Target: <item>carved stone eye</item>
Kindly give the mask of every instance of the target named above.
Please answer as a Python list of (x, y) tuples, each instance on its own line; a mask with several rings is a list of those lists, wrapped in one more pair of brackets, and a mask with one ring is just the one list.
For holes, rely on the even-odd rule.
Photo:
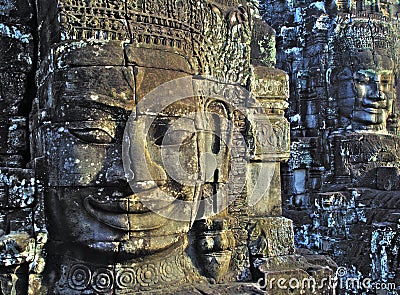
[(109, 144), (113, 142), (114, 142), (114, 138), (104, 130), (96, 128), (92, 128), (76, 129), (69, 128), (70, 133), (72, 134), (79, 139), (83, 141), (88, 143), (103, 144)]
[(195, 134), (192, 132), (187, 131), (183, 130), (177, 130), (173, 131), (170, 131), (165, 134), (164, 135), (157, 138), (154, 143), (158, 146), (178, 146), (188, 144), (194, 136)]

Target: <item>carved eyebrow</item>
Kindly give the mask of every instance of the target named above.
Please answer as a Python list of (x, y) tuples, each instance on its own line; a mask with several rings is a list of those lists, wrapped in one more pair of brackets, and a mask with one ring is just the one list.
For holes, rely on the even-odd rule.
[(389, 76), (393, 74), (394, 73), (390, 70), (382, 70), (378, 73), (381, 75), (388, 75)]
[(391, 75), (388, 73), (383, 73), (380, 75), (381, 79), (390, 80), (391, 80)]
[(121, 115), (129, 113), (131, 113), (131, 110), (124, 109), (120, 107), (115, 106), (111, 106), (99, 103), (95, 103), (94, 106), (97, 109), (103, 112), (107, 113), (111, 115)]
[(104, 120), (119, 121), (126, 120), (131, 112), (127, 110), (116, 107), (112, 107), (101, 104), (96, 103), (96, 104), (91, 103), (86, 105), (77, 104), (73, 105), (68, 105), (61, 109), (61, 117), (66, 117), (64, 116), (75, 118), (73, 119), (67, 119), (67, 121), (91, 121)]
[(195, 132), (193, 132), (186, 130), (173, 130), (175, 131), (167, 132), (154, 140), (154, 144), (159, 146), (164, 145), (168, 146), (169, 145), (179, 145), (187, 143), (195, 136)]
[(112, 121), (106, 120), (100, 120), (96, 121), (85, 121), (71, 122), (68, 124), (68, 128), (70, 131), (83, 132), (89, 131), (93, 131), (97, 130), (108, 134), (108, 135), (114, 139), (116, 135), (116, 132), (117, 124)]
[(115, 141), (115, 138), (109, 134), (109, 133), (102, 129), (98, 128), (78, 128), (80, 129), (69, 128), (69, 131), (76, 137), (83, 141), (88, 143), (105, 144), (109, 144)]
[(117, 106), (113, 106), (98, 102), (86, 102), (85, 104), (79, 105), (83, 108), (85, 108), (91, 110), (95, 109), (101, 112), (103, 112), (113, 116), (117, 115), (123, 115), (129, 113), (131, 113), (131, 110), (125, 109)]

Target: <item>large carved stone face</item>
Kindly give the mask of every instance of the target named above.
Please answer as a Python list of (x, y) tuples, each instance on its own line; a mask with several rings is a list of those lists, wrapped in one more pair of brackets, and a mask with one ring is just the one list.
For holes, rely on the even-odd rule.
[(393, 104), (395, 97), (395, 93), (393, 63), (385, 59), (377, 57), (378, 63), (374, 63), (371, 56), (364, 56), (365, 62), (352, 68), (345, 66), (335, 75), (333, 81), (334, 97), (337, 101), (340, 124), (343, 127), (349, 127), (351, 124), (352, 130), (385, 131), (388, 117), (393, 111)]
[[(130, 139), (133, 148), (130, 152), (132, 173), (130, 187), (123, 165), (123, 154), (124, 130), (135, 104), (128, 99), (124, 102), (114, 97), (122, 94), (124, 87), (114, 88), (118, 95), (104, 95), (87, 90), (79, 90), (81, 95), (78, 99), (69, 93), (67, 88), (54, 103), (50, 122), (42, 124), (38, 129), (42, 141), (41, 146), (47, 162), (44, 169), (48, 177), (48, 186), (45, 197), (46, 212), (48, 217), (50, 234), (54, 240), (100, 251), (129, 256), (149, 254), (172, 247), (189, 229), (189, 222), (171, 219), (182, 207), (172, 205), (161, 208), (162, 214), (157, 214), (144, 206), (141, 200), (150, 198), (157, 200), (161, 192), (178, 200), (193, 201), (195, 197), (196, 186), (170, 176), (172, 168), (167, 169), (161, 155), (161, 144), (173, 150), (181, 168), (189, 175), (196, 175), (198, 167), (197, 138), (195, 131), (195, 123), (190, 114), (196, 110), (199, 99), (191, 98), (172, 104), (160, 114), (136, 114), (136, 120), (150, 125), (140, 131), (140, 126), (134, 130)], [(118, 74), (113, 77), (118, 81)], [(180, 145), (176, 150), (175, 145)]]

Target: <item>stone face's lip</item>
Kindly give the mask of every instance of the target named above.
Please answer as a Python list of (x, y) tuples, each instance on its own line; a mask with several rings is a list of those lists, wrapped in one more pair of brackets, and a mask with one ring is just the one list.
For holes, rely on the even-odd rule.
[(362, 109), (366, 112), (374, 114), (378, 114), (382, 113), (384, 109), (383, 107), (367, 106), (365, 107), (367, 108)]
[(385, 99), (379, 99), (379, 101), (378, 101), (375, 99), (366, 99), (362, 101), (362, 104), (361, 104), (364, 109), (366, 108), (377, 109), (385, 109), (387, 106)]
[(84, 207), (88, 213), (102, 223), (116, 229), (127, 231), (147, 231), (156, 229), (162, 227), (168, 220), (165, 216), (169, 216), (172, 212), (175, 206), (173, 203), (168, 206), (158, 210), (159, 214), (153, 212), (146, 208), (143, 204), (139, 204), (133, 208), (128, 210), (125, 212), (121, 211), (118, 202), (107, 202), (101, 203), (97, 201), (92, 197), (88, 197), (84, 199)]
[(98, 210), (114, 213), (129, 214), (133, 213), (136, 214), (140, 214), (145, 213), (151, 211), (147, 207), (140, 202), (133, 198), (128, 197), (112, 199), (104, 200), (97, 200), (92, 197), (87, 197), (88, 201), (92, 207)]

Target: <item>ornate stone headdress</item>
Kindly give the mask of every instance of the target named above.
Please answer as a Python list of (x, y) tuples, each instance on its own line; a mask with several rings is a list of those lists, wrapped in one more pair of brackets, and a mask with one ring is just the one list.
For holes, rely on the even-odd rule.
[(373, 14), (359, 13), (354, 15), (348, 14), (344, 14), (339, 16), (331, 39), (335, 62), (337, 64), (343, 65), (349, 62), (349, 58), (355, 57), (361, 53), (368, 51), (384, 55), (393, 60), (397, 58), (396, 52), (398, 48), (397, 44), (399, 39), (398, 24), (397, 20), (390, 19), (380, 14)]
[(202, 33), (201, 31), (204, 25), (204, 11), (202, 14), (202, 9), (205, 4), (200, 1), (187, 0), (185, 1), (178, 1), (164, 0), (160, 1), (138, 0), (130, 0), (126, 1), (118, 0), (91, 0), (87, 1), (65, 0), (60, 0), (59, 5), (60, 13), (62, 17), (60, 21), (62, 29), (61, 33), (64, 40), (81, 39), (118, 40), (122, 41), (129, 40), (133, 43), (147, 45), (173, 48), (179, 51), (189, 52), (192, 48), (192, 40)]
[[(331, 59), (332, 70), (330, 78), (332, 83), (331, 88), (334, 91), (339, 91), (335, 85), (337, 74), (343, 72), (347, 66), (357, 71), (361, 67), (365, 69), (372, 67), (372, 69), (381, 68), (398, 72), (399, 68), (399, 45), (398, 47), (399, 34), (398, 21), (383, 15), (382, 13), (372, 13), (361, 12), (354, 14), (340, 14), (337, 18), (336, 26), (333, 28), (330, 41), (330, 47), (333, 52)], [(394, 113), (398, 105), (394, 105), (393, 113), (389, 118), (387, 128), (391, 133), (396, 133), (398, 123)]]
[[(87, 39), (126, 41), (134, 46), (172, 52), (181, 55), (194, 64), (193, 68), (202, 68), (201, 73), (235, 81), (245, 81), (249, 73), (244, 73), (243, 62), (248, 63), (250, 58), (250, 50), (246, 48), (250, 43), (250, 15), (254, 14), (255, 0), (248, 1), (242, 0), (218, 1), (174, 0), (58, 0), (58, 6), (59, 24), (61, 40), (89, 40)], [(233, 60), (229, 65), (224, 64), (227, 59)], [(234, 55), (237, 59), (232, 59)]]

